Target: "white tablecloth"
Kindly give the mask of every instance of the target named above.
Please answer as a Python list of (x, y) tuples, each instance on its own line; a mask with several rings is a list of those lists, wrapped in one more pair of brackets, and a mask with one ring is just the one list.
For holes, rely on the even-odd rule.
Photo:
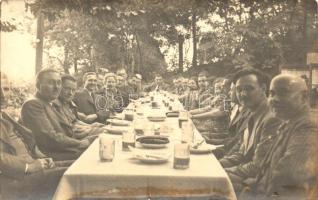
[[(154, 165), (144, 164), (133, 158), (132, 152), (126, 152), (121, 150), (121, 136), (115, 135), (108, 135), (116, 139), (115, 152), (115, 156), (113, 162), (101, 162), (99, 159), (99, 142), (96, 140), (65, 173), (60, 182), (54, 197), (55, 200), (61, 200), (83, 198), (107, 198), (112, 199), (116, 198), (127, 199), (135, 198), (148, 199), (165, 199), (183, 197), (191, 199), (196, 197), (204, 199), (236, 199), (232, 185), (226, 173), (213, 154), (195, 155), (190, 155), (190, 165), (188, 169), (173, 169), (173, 143), (180, 143), (181, 131), (178, 127), (178, 118), (167, 118), (165, 122), (160, 123), (170, 128), (168, 132), (170, 143), (167, 148), (153, 151), (167, 151), (172, 153), (168, 163)], [(146, 107), (145, 113), (152, 113), (150, 108)], [(151, 122), (147, 121), (144, 126), (151, 126)], [(196, 138), (201, 137), (197, 133)]]

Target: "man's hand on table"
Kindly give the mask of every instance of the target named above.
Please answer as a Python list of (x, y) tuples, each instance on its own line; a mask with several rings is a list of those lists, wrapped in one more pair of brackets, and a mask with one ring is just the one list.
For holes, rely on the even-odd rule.
[(92, 115), (87, 115), (85, 119), (86, 121), (90, 123), (97, 119), (98, 118), (97, 114), (90, 114)]
[(81, 139), (79, 147), (80, 149), (84, 149), (88, 147), (90, 144), (91, 143), (89, 139), (86, 138), (82, 140)]
[(42, 159), (37, 159), (35, 160), (31, 163), (27, 164), (26, 173), (27, 174), (32, 174), (37, 172), (42, 171), (45, 169), (50, 169), (55, 167), (55, 164), (52, 158), (40, 158)]
[(98, 122), (94, 122), (92, 125), (92, 126), (97, 127), (104, 127), (106, 125)]

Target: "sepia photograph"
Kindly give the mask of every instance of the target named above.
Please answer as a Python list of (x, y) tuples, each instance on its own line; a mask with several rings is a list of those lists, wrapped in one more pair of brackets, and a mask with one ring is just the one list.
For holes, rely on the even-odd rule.
[(318, 200), (318, 0), (0, 0), (1, 31), (0, 40), (1, 49), (0, 64), (1, 85), (0, 104), (0, 200)]

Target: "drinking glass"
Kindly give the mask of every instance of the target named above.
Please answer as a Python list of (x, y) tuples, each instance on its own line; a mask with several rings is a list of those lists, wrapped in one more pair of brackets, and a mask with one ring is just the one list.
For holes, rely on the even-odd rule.
[(190, 158), (190, 145), (186, 143), (182, 143), (180, 144), (175, 144), (174, 147), (174, 158), (173, 165), (175, 169), (185, 169), (189, 168)]
[(135, 134), (133, 130), (131, 131), (124, 131), (122, 137), (122, 150), (125, 151), (129, 151), (129, 146), (135, 147)]
[(111, 138), (110, 138), (105, 134), (100, 134), (99, 137), (99, 152), (100, 160), (103, 162), (111, 162), (113, 160), (115, 152), (115, 140)]

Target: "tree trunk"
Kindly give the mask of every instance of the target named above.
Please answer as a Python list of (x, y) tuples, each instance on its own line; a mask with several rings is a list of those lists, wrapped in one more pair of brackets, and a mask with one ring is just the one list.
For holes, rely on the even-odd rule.
[(136, 72), (140, 73), (141, 69), (143, 69), (143, 61), (141, 49), (139, 40), (137, 34), (135, 34), (136, 38), (136, 40), (139, 56), (139, 60), (138, 71)]
[(39, 14), (38, 12), (37, 25), (37, 34), (36, 51), (36, 61), (35, 72), (38, 73), (42, 68), (43, 51), (43, 47), (44, 29), (44, 18), (43, 14), (40, 8)]
[(64, 71), (66, 74), (70, 74), (69, 69), (69, 63), (68, 58), (69, 60), (68, 56), (69, 58), (68, 54), (69, 56), (69, 51), (67, 47), (64, 47), (64, 60), (63, 65)]
[(197, 16), (196, 9), (197, 8), (193, 7), (192, 12), (192, 28), (193, 44), (193, 53), (192, 66), (195, 67), (197, 66), (197, 41), (196, 24)]
[(304, 51), (303, 50), (302, 55), (303, 53), (302, 60), (303, 58), (302, 63), (306, 63), (307, 47), (308, 43), (307, 45), (307, 23), (308, 19), (307, 21), (308, 14), (307, 9), (308, 11), (307, 6), (307, 1), (303, 1), (303, 10), (304, 16), (303, 21), (302, 34), (302, 38), (303, 38), (302, 42), (304, 45), (304, 49), (303, 47)]
[(178, 39), (179, 53), (179, 68), (178, 70), (181, 74), (183, 71), (183, 52), (184, 36), (182, 35), (178, 35)]
[(77, 63), (77, 58), (73, 58), (75, 59), (73, 61), (75, 74), (79, 73), (78, 72)]

